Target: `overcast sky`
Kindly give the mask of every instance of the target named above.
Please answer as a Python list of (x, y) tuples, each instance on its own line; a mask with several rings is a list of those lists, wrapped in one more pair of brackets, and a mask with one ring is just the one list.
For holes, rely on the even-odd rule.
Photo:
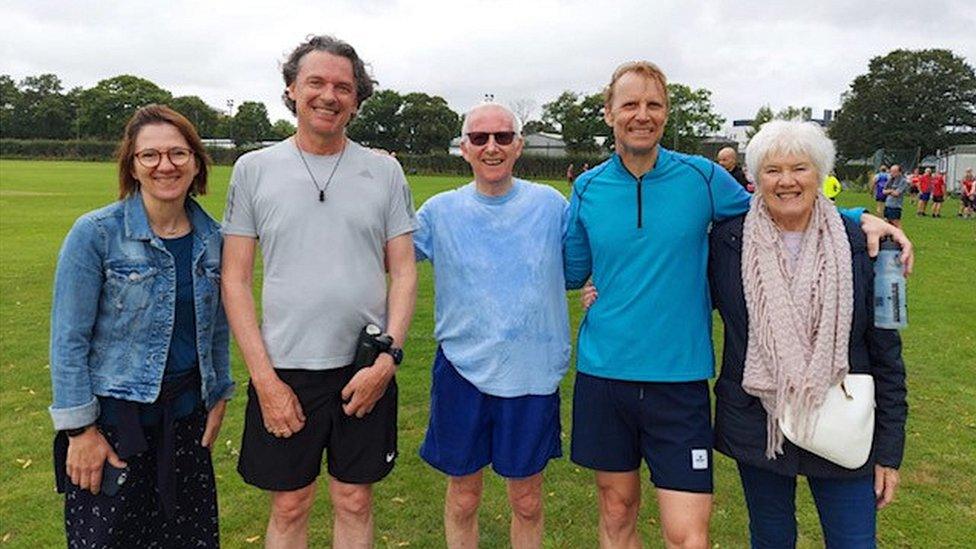
[(517, 0), (471, 1), (324, 0), (291, 2), (247, 1), (98, 1), (0, 0), (0, 72), (19, 80), (28, 75), (56, 73), (67, 87), (91, 87), (102, 79), (126, 73), (147, 78), (176, 95), (196, 95), (223, 111), (228, 101), (260, 100), (268, 106), (272, 120), (292, 117), (279, 100), (283, 86), (278, 62), (309, 33), (330, 33), (351, 43), (371, 66), (379, 87), (441, 95), (460, 113), (491, 92), (499, 102), (529, 101), (539, 114), (542, 105), (566, 89), (589, 94), (600, 90), (616, 65), (627, 60), (648, 59), (660, 65), (671, 81), (711, 89), (716, 110), (728, 120), (751, 117), (761, 105), (812, 107), (815, 115), (839, 106), (840, 97), (854, 77), (867, 71), (868, 60), (897, 48), (947, 48), (976, 65), (976, 2), (968, 0), (882, 1), (829, 0), (793, 2), (769, 2)]

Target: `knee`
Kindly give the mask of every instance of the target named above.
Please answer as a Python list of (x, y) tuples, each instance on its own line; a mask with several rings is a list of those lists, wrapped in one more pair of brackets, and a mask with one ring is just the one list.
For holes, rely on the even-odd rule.
[(460, 517), (470, 517), (477, 513), (480, 503), (482, 491), (481, 486), (463, 485), (451, 483), (448, 490), (448, 496), (446, 499), (446, 510), (451, 516)]
[(522, 521), (529, 522), (536, 522), (541, 519), (543, 511), (543, 507), (541, 495), (538, 491), (529, 491), (517, 494), (513, 494), (509, 497), (513, 514)]
[(635, 527), (639, 504), (639, 491), (636, 497), (625, 494), (610, 488), (600, 488), (599, 493), (601, 518), (606, 526), (613, 530), (620, 530)]
[(695, 528), (665, 528), (663, 533), (667, 546), (684, 549), (707, 549), (709, 546), (707, 527), (703, 529)]
[(334, 512), (339, 516), (366, 517), (371, 513), (371, 493), (369, 488), (365, 486), (351, 485), (347, 485), (332, 491), (332, 503)]
[(271, 509), (272, 520), (279, 524), (287, 526), (304, 522), (308, 517), (314, 501), (314, 491), (303, 491), (275, 494), (272, 499), (272, 511)]

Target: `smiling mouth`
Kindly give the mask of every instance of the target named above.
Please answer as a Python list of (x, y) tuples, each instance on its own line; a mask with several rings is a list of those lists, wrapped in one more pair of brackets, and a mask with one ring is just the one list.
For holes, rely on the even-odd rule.
[(496, 166), (500, 165), (505, 161), (502, 159), (498, 158), (495, 158), (491, 159), (483, 159), (482, 162), (487, 165), (492, 166)]
[(793, 191), (791, 192), (783, 192), (775, 193), (776, 197), (781, 200), (792, 200), (800, 197), (802, 193), (799, 191)]
[(338, 115), (340, 111), (336, 109), (325, 107), (313, 107), (313, 111), (318, 114), (322, 114), (334, 116)]

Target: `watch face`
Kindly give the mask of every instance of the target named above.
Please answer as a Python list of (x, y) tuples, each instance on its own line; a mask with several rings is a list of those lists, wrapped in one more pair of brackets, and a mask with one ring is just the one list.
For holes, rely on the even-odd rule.
[(404, 354), (402, 349), (398, 348), (394, 348), (390, 350), (390, 351), (396, 365), (398, 365), (402, 362)]

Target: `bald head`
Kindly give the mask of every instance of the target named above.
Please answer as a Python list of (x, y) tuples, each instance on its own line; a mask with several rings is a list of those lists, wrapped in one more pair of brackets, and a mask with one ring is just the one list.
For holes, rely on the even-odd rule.
[(730, 172), (737, 166), (738, 156), (736, 150), (730, 147), (724, 147), (718, 153), (716, 159), (717, 163), (723, 167)]

